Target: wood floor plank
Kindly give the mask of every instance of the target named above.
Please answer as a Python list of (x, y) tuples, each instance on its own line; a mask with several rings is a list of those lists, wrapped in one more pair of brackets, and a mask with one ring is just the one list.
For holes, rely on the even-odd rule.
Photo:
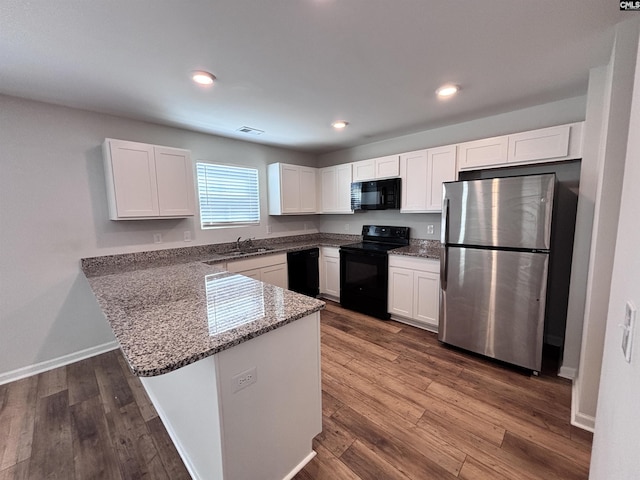
[[(351, 431), (369, 448), (386, 461), (393, 464), (405, 475), (411, 478), (429, 478), (450, 479), (456, 478), (457, 471), (453, 475), (439, 464), (427, 458), (418, 450), (414, 446), (398, 441), (378, 425), (346, 406), (333, 415), (333, 419), (347, 429)], [(403, 462), (397, 462), (400, 457)]]
[(124, 373), (120, 367), (115, 352), (109, 352), (93, 358), (95, 358), (96, 364), (93, 372), (97, 382), (98, 389), (106, 414), (130, 404), (135, 401), (133, 394)]
[(35, 420), (32, 451), (29, 466), (30, 477), (38, 479), (55, 478), (72, 480), (75, 478), (69, 408), (67, 390), (52, 395), (38, 399)]
[(100, 357), (94, 357), (80, 362), (76, 362), (66, 366), (66, 371), (69, 399), (69, 405), (74, 405), (95, 396), (99, 395), (99, 391), (95, 373), (95, 367), (98, 363)]
[(21, 462), (10, 467), (6, 469), (0, 470), (0, 480), (28, 480), (32, 478), (29, 474), (29, 460), (25, 460)]
[(109, 438), (109, 434), (101, 400), (97, 395), (88, 399), (70, 406), (71, 430), (72, 437), (76, 478), (81, 479), (89, 478), (93, 479), (118, 480), (122, 478), (120, 474), (117, 457)]
[(330, 417), (336, 411), (343, 406), (343, 403), (331, 395), (325, 390), (323, 388), (322, 393), (322, 411), (324, 417)]
[(382, 479), (389, 480), (410, 480), (409, 478), (366, 446), (359, 440), (353, 443), (341, 456), (342, 461), (363, 480), (378, 480)]
[(314, 438), (314, 439), (335, 456), (340, 457), (352, 444), (356, 438), (350, 431), (344, 429), (331, 418), (324, 416), (322, 422), (322, 432)]
[(542, 472), (546, 472), (548, 478), (561, 478), (567, 480), (586, 480), (588, 477), (588, 463), (580, 462), (575, 462), (556, 451), (542, 446), (529, 440), (507, 431), (502, 447), (505, 451), (513, 453), (521, 459)]
[(512, 480), (512, 478), (504, 475), (474, 459), (474, 458), (468, 455), (458, 476), (462, 480)]
[(344, 365), (354, 359), (357, 355), (353, 351), (348, 354), (336, 348), (331, 345), (331, 337), (328, 335), (322, 343), (321, 348), (321, 359), (328, 359), (337, 363)]
[(60, 367), (41, 373), (43, 374), (38, 375), (38, 397), (43, 397), (51, 395), (67, 389), (67, 371), (66, 367)]
[(190, 480), (191, 478), (188, 472), (160, 418), (156, 416), (147, 422), (147, 426), (157, 450), (160, 459), (168, 476), (172, 480)]
[(566, 439), (547, 430), (508, 413), (502, 409), (497, 408), (457, 391), (450, 387), (434, 382), (429, 387), (427, 391), (437, 396), (445, 401), (449, 401), (464, 409), (503, 427), (508, 431), (522, 435), (525, 439), (540, 445), (545, 445), (570, 459), (579, 459), (580, 462), (588, 465), (590, 460), (590, 452), (585, 448), (572, 442), (565, 441)]
[(378, 356), (387, 360), (395, 360), (398, 356), (398, 354), (388, 349), (371, 342), (365, 341), (342, 331), (327, 325), (326, 325), (321, 329), (324, 335), (333, 337), (339, 340), (344, 345), (353, 349), (353, 351)]
[(346, 367), (330, 361), (324, 361), (323, 368), (330, 374), (337, 378), (341, 378), (343, 383), (377, 401), (382, 404), (388, 409), (397, 413), (411, 422), (415, 424), (422, 415), (424, 411), (424, 407), (412, 402), (379, 384), (376, 384), (366, 379), (360, 375), (350, 370)]
[(149, 431), (136, 405), (131, 403), (119, 408), (113, 408), (106, 414), (106, 418), (112, 445), (114, 445), (119, 463), (120, 471), (123, 478), (127, 479), (144, 478), (144, 477), (164, 480), (169, 478), (159, 457)]
[(38, 376), (33, 376), (7, 384), (4, 390), (4, 399), (0, 415), (0, 436), (3, 440), (0, 446), (0, 471), (30, 458), (32, 451), (37, 395)]
[(321, 445), (314, 445), (318, 455), (312, 459), (305, 467), (305, 468), (294, 477), (294, 480), (363, 480), (350, 469), (338, 458), (333, 455)]
[(548, 480), (544, 477), (537, 475), (534, 469), (528, 470), (529, 466), (521, 463), (519, 458), (505, 451), (499, 446), (482, 438), (467, 430), (464, 426), (458, 425), (449, 418), (427, 411), (418, 423), (417, 428), (424, 430), (434, 436), (454, 445), (468, 456), (472, 456), (499, 474), (514, 480)]
[(157, 412), (151, 401), (147, 395), (139, 378), (131, 374), (129, 367), (125, 359), (122, 355), (117, 355), (118, 362), (122, 369), (125, 378), (131, 390), (131, 392), (144, 420), (148, 422), (158, 416)]

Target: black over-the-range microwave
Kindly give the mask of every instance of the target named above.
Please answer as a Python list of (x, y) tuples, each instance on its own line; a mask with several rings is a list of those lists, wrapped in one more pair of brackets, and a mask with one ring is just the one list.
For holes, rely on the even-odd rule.
[(355, 182), (351, 184), (351, 207), (353, 211), (364, 210), (400, 209), (401, 178), (393, 178), (390, 179), (360, 182)]

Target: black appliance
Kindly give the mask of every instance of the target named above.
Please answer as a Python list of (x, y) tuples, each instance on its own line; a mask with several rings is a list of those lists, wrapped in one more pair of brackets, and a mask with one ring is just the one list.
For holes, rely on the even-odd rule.
[(351, 209), (355, 211), (362, 210), (373, 210), (400, 209), (401, 178), (393, 178), (391, 179), (361, 182), (355, 182), (351, 184)]
[(362, 230), (363, 242), (345, 245), (340, 248), (340, 302), (343, 307), (373, 316), (382, 319), (388, 319), (389, 315), (387, 306), (388, 288), (388, 251), (409, 244), (409, 227), (383, 226), (365, 225)]
[(308, 296), (315, 297), (319, 295), (319, 248), (312, 248), (306, 250), (287, 252), (288, 283), (288, 289)]

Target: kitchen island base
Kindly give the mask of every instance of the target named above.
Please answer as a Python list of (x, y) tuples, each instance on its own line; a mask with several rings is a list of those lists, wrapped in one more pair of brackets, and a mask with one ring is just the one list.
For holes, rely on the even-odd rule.
[(315, 312), (307, 316), (211, 356), (162, 375), (140, 379), (193, 479), (258, 479), (271, 480), (290, 479), (315, 456), (311, 440), (322, 431), (322, 410), (320, 367), (320, 313)]

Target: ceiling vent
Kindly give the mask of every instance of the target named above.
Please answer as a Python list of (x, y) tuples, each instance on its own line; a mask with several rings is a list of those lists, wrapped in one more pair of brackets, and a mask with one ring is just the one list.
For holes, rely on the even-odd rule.
[(250, 127), (246, 126), (245, 126), (238, 128), (236, 131), (247, 134), (256, 136), (260, 135), (264, 133), (264, 131)]

